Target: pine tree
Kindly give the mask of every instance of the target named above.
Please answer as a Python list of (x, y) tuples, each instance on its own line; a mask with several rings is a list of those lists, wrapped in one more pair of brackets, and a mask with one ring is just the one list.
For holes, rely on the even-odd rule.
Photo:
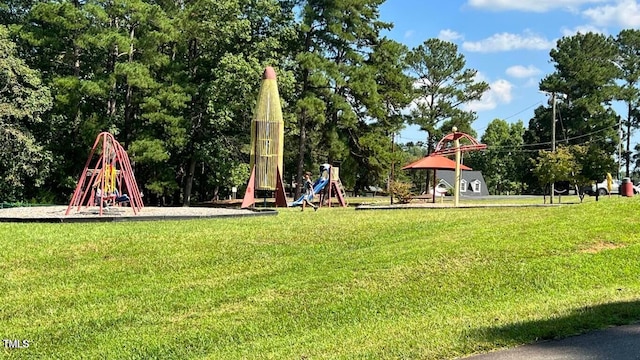
[[(608, 172), (614, 173), (613, 155), (619, 143), (617, 132), (618, 117), (608, 104), (619, 95), (619, 89), (615, 82), (621, 73), (614, 61), (619, 52), (613, 37), (600, 34), (588, 33), (561, 38), (555, 48), (551, 50), (550, 55), (556, 71), (543, 79), (540, 84), (540, 89), (550, 93), (564, 94), (565, 100), (558, 103), (557, 109), (559, 121), (552, 123), (550, 106), (545, 110), (536, 111), (535, 126), (530, 125), (529, 129), (549, 134), (542, 137), (533, 135), (527, 137), (547, 142), (551, 140), (551, 123), (556, 127), (556, 133), (570, 145), (588, 144), (589, 151), (588, 156), (579, 158), (582, 174), (589, 179), (598, 179)], [(545, 119), (537, 117), (543, 115)]]
[(7, 201), (25, 200), (25, 196), (34, 196), (36, 189), (42, 185), (50, 169), (51, 155), (34, 137), (31, 131), (42, 122), (41, 115), (51, 107), (51, 96), (48, 88), (43, 85), (40, 79), (40, 74), (27, 66), (17, 55), (15, 44), (9, 40), (9, 32), (5, 26), (0, 26), (0, 176), (3, 180), (0, 184), (0, 199)]
[(636, 110), (640, 105), (640, 31), (635, 29), (626, 29), (619, 33), (616, 40), (620, 51), (619, 55), (616, 59), (616, 64), (620, 66), (621, 76), (623, 83), (619, 98), (626, 103), (627, 110), (624, 123), (626, 132), (625, 136), (626, 140), (626, 147), (624, 152), (625, 168), (625, 176), (630, 177), (631, 153), (631, 143), (632, 131), (640, 126), (640, 121)]
[(477, 70), (466, 68), (466, 62), (463, 55), (459, 53), (456, 44), (437, 39), (429, 39), (411, 51), (408, 57), (408, 61), (412, 74), (416, 79), (416, 107), (412, 112), (412, 122), (428, 133), (427, 137), (428, 153), (432, 152), (438, 139), (442, 137), (443, 133), (457, 125), (459, 131), (471, 132), (471, 123), (476, 119), (475, 112), (463, 110), (463, 105), (475, 100), (479, 100), (489, 88), (487, 82), (476, 80)]
[[(298, 153), (296, 182), (301, 185), (303, 169), (321, 158), (312, 159), (306, 157), (310, 149), (323, 153), (323, 161), (341, 160), (353, 156), (359, 156), (367, 160), (372, 158), (360, 152), (358, 135), (359, 125), (367, 115), (363, 97), (365, 93), (373, 99), (379, 99), (376, 88), (373, 69), (365, 64), (365, 54), (371, 51), (379, 43), (381, 30), (390, 28), (391, 25), (380, 21), (378, 9), (383, 0), (360, 0), (345, 2), (339, 2), (324, 0), (309, 0), (301, 2), (302, 18), (300, 26), (299, 43), (296, 73), (299, 86), (297, 94), (296, 109), (298, 121)], [(298, 186), (297, 195), (301, 191)]]

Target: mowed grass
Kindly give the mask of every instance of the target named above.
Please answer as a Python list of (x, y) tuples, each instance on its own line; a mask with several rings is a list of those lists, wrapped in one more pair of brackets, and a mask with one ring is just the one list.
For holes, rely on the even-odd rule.
[(366, 211), (336, 208), (301, 212), (296, 209), (283, 209), (278, 216), (247, 218), (100, 224), (0, 224), (0, 338), (29, 340), (29, 348), (0, 350), (1, 358), (240, 359), (281, 359), (370, 358), (447, 359), (640, 320), (640, 198), (613, 197), (564, 207)]

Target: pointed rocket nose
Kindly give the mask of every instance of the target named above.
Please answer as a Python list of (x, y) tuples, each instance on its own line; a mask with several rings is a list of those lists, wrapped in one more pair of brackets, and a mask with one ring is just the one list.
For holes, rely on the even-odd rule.
[(264, 72), (263, 75), (263, 79), (269, 79), (274, 80), (276, 79), (276, 75), (275, 71), (272, 67), (268, 66), (270, 67), (266, 67)]

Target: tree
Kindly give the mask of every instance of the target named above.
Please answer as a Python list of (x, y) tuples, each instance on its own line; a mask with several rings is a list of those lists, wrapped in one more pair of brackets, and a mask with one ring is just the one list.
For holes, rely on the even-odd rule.
[[(396, 150), (395, 139), (395, 134), (404, 127), (405, 121), (402, 111), (411, 101), (411, 89), (412, 79), (405, 74), (407, 66), (405, 60), (408, 50), (405, 46), (387, 38), (383, 38), (374, 46), (369, 58), (365, 61), (365, 65), (374, 76), (371, 83), (359, 83), (365, 87), (353, 89), (354, 97), (360, 99), (363, 110), (356, 127), (357, 132), (350, 137), (351, 154), (346, 163), (348, 171), (357, 179), (362, 179), (358, 183), (359, 187), (389, 183), (396, 175), (396, 166), (402, 163), (402, 154)], [(357, 84), (352, 83), (352, 88)]]
[[(47, 120), (37, 131), (36, 137), (51, 137), (46, 147), (56, 155), (56, 168), (50, 182), (58, 184), (59, 199), (65, 199), (77, 178), (78, 167), (86, 160), (88, 146), (99, 131), (111, 131), (127, 146), (136, 168), (137, 178), (147, 193), (146, 201), (189, 204), (193, 195), (200, 200), (216, 192), (219, 186), (226, 186), (230, 173), (249, 160), (243, 149), (248, 141), (251, 109), (265, 65), (284, 64), (290, 57), (289, 43), (295, 34), (293, 24), (293, 0), (192, 0), (183, 2), (130, 0), (116, 2), (103, 0), (89, 2), (65, 0), (58, 2), (36, 2), (25, 11), (24, 22), (16, 27), (24, 57), (32, 67), (40, 69), (55, 98), (54, 106)], [(12, 1), (10, 5), (21, 11), (17, 6), (28, 2)]]
[(632, 29), (621, 30), (616, 39), (620, 52), (616, 62), (620, 67), (623, 82), (619, 98), (625, 102), (627, 106), (627, 112), (624, 124), (626, 128), (626, 147), (624, 152), (625, 168), (625, 176), (630, 177), (631, 153), (630, 145), (632, 130), (640, 127), (640, 121), (635, 110), (640, 106), (640, 90), (638, 87), (640, 84), (640, 30)]
[[(295, 112), (297, 116), (298, 152), (296, 182), (302, 185), (302, 176), (305, 166), (312, 166), (315, 159), (306, 156), (311, 148), (324, 155), (323, 163), (353, 158), (365, 165), (366, 176), (358, 177), (355, 186), (360, 186), (372, 175), (379, 173), (378, 159), (370, 155), (370, 146), (377, 147), (378, 139), (383, 133), (362, 132), (369, 114), (367, 105), (380, 100), (376, 86), (375, 67), (367, 65), (365, 54), (370, 53), (379, 42), (379, 32), (383, 29), (388, 29), (391, 25), (380, 21), (378, 8), (383, 0), (358, 0), (346, 2), (323, 0), (306, 0), (301, 3), (301, 19), (295, 71), (298, 86), (296, 94)], [(296, 196), (300, 193), (300, 186), (297, 187)]]
[(634, 183), (637, 182), (640, 177), (639, 171), (640, 167), (640, 143), (639, 143), (635, 145), (633, 154), (632, 155), (632, 159), (634, 166), (632, 174), (632, 177), (634, 181)]
[(427, 132), (426, 144), (428, 154), (433, 151), (438, 140), (455, 126), (461, 131), (474, 135), (471, 129), (471, 123), (476, 119), (475, 112), (462, 109), (463, 105), (475, 100), (479, 100), (489, 88), (488, 83), (476, 80), (477, 70), (471, 69), (466, 69), (466, 62), (464, 56), (458, 53), (457, 45), (438, 39), (430, 39), (412, 50), (407, 57), (410, 72), (415, 79), (414, 86), (414, 101), (415, 107), (412, 111), (409, 122), (420, 126), (421, 130)]
[[(229, 185), (227, 180), (240, 163), (248, 163), (248, 152), (243, 152), (249, 141), (251, 113), (264, 68), (268, 65), (283, 63), (288, 53), (286, 46), (293, 33), (293, 2), (278, 0), (195, 0), (186, 2), (183, 7), (171, 8), (170, 14), (174, 17), (180, 38), (172, 43), (172, 60), (168, 65), (165, 81), (178, 92), (178, 99), (173, 99), (171, 91), (163, 95), (163, 99), (149, 104), (154, 106), (154, 113), (160, 115), (159, 122), (150, 135), (151, 139), (162, 137), (163, 145), (170, 154), (170, 168), (157, 182), (158, 196), (164, 197), (173, 190), (172, 202), (188, 206), (193, 199), (208, 200), (219, 191), (219, 187)], [(174, 191), (176, 183), (181, 192)], [(161, 134), (165, 129), (170, 129), (169, 133)], [(153, 158), (155, 165), (162, 163)], [(279, 81), (287, 77), (279, 75)], [(164, 104), (172, 104), (168, 110)], [(162, 124), (170, 125), (163, 128)]]
[(525, 186), (523, 182), (524, 164), (523, 141), (524, 127), (522, 121), (510, 124), (504, 120), (498, 119), (494, 119), (488, 126), (482, 137), (481, 142), (487, 145), (487, 149), (481, 152), (476, 152), (470, 153), (465, 164), (475, 169), (482, 171), (489, 190), (492, 194), (501, 194), (506, 192), (513, 193), (520, 193), (524, 190)]
[(96, 109), (104, 110), (104, 104), (100, 99), (106, 88), (101, 85), (105, 79), (97, 69), (102, 63), (96, 53), (91, 50), (92, 42), (96, 35), (93, 26), (93, 10), (98, 11), (99, 7), (75, 1), (62, 1), (60, 2), (34, 2), (24, 16), (24, 22), (12, 28), (17, 36), (17, 42), (21, 56), (30, 67), (40, 71), (43, 83), (50, 89), (53, 97), (53, 105), (43, 122), (33, 129), (34, 136), (41, 141), (45, 147), (52, 155), (54, 164), (48, 182), (52, 194), (58, 202), (67, 201), (75, 185), (80, 171), (86, 159), (90, 146), (99, 132), (108, 128), (104, 116), (97, 116)]
[(9, 32), (5, 26), (0, 26), (0, 175), (3, 180), (0, 184), (0, 199), (7, 201), (23, 200), (27, 189), (42, 186), (50, 168), (51, 156), (33, 136), (31, 129), (42, 121), (41, 117), (44, 112), (50, 109), (52, 100), (49, 89), (42, 84), (39, 73), (29, 68), (17, 55), (15, 44), (9, 40)]
[[(116, 1), (84, 1), (38, 2), (28, 11), (27, 22), (20, 27), (19, 33), (25, 57), (46, 75), (44, 80), (50, 85), (56, 101), (45, 126), (40, 129), (40, 136), (50, 136), (47, 147), (54, 154), (58, 165), (50, 181), (58, 185), (55, 190), (59, 201), (65, 201), (75, 182), (88, 153), (89, 146), (100, 131), (111, 131), (127, 148), (140, 137), (148, 142), (149, 128), (154, 125), (150, 118), (159, 123), (162, 114), (175, 116), (175, 98), (184, 98), (184, 90), (170, 82), (176, 79), (166, 72), (172, 55), (171, 41), (175, 41), (176, 33), (166, 14), (158, 5), (138, 0)], [(138, 173), (142, 185), (148, 182), (144, 168)], [(69, 143), (69, 137), (77, 140)], [(178, 141), (178, 133), (173, 136)], [(171, 103), (165, 100), (172, 97)]]
[[(561, 181), (570, 181), (581, 169), (569, 147), (560, 146), (555, 152), (547, 151), (540, 151), (538, 154), (538, 158), (534, 163), (534, 167), (533, 171), (541, 184), (546, 188), (547, 188), (549, 184)], [(544, 201), (546, 204), (546, 190), (544, 193)], [(550, 194), (550, 196), (554, 196), (554, 194)]]
[(466, 62), (463, 55), (458, 53), (457, 45), (438, 39), (429, 39), (411, 51), (407, 58), (411, 73), (416, 79), (415, 86), (416, 108), (412, 110), (411, 122), (420, 126), (421, 130), (427, 131), (427, 143), (429, 152), (433, 151), (435, 144), (441, 135), (440, 128), (444, 122), (449, 121), (448, 128), (455, 126), (462, 131), (468, 131), (470, 125), (475, 119), (475, 112), (462, 109), (463, 105), (475, 100), (479, 100), (489, 88), (487, 82), (476, 80), (477, 70), (465, 68)]
[[(615, 82), (620, 72), (614, 61), (619, 51), (614, 39), (600, 34), (588, 33), (565, 37), (557, 41), (557, 46), (549, 52), (556, 71), (543, 79), (540, 84), (540, 89), (551, 93), (564, 94), (567, 100), (558, 103), (556, 122), (551, 120), (551, 108), (536, 110), (536, 118), (532, 120), (535, 124), (530, 123), (529, 129), (537, 131), (539, 135), (530, 134), (528, 138), (536, 138), (542, 142), (554, 141), (550, 135), (551, 123), (556, 127), (556, 133), (564, 137), (559, 140), (569, 144), (589, 144), (589, 164), (580, 159), (584, 169), (591, 168), (607, 169), (619, 142), (617, 131), (618, 117), (609, 105), (619, 95), (619, 89)], [(542, 132), (546, 136), (539, 136)]]

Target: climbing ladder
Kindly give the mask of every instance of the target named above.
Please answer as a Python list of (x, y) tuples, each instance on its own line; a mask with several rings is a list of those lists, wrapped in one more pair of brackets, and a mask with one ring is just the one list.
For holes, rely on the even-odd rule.
[(346, 198), (347, 197), (346, 192), (346, 191), (339, 177), (335, 182), (336, 192), (343, 200), (344, 204), (343, 206), (347, 206), (348, 204)]
[(331, 207), (332, 197), (333, 195), (337, 199), (340, 206), (345, 207), (347, 206), (346, 196), (346, 192), (343, 186), (339, 176), (339, 168), (332, 165), (330, 173), (330, 181), (328, 191), (328, 206)]

